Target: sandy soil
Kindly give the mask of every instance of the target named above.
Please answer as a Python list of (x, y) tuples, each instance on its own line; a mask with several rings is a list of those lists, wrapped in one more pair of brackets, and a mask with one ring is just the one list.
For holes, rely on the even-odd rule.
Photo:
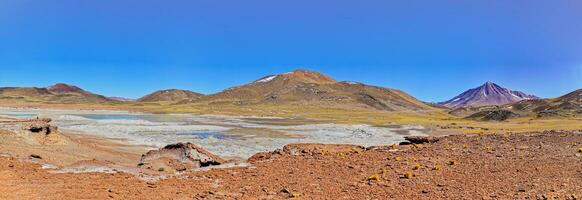
[(58, 166), (64, 166), (73, 164), (80, 161), (94, 159), (108, 161), (124, 166), (129, 166), (134, 167), (142, 154), (150, 148), (145, 146), (129, 145), (123, 144), (123, 141), (116, 141), (112, 139), (84, 134), (64, 133), (60, 133), (59, 144), (48, 144), (42, 145), (31, 143), (24, 138), (20, 137), (13, 132), (5, 130), (0, 130), (0, 154), (2, 154), (17, 158), (27, 158), (33, 154), (42, 157), (44, 162)]
[(580, 199), (582, 195), (582, 153), (578, 148), (582, 148), (582, 133), (548, 132), (543, 133), (468, 135), (445, 136), (435, 143), (379, 147), (366, 150), (356, 146), (334, 145), (291, 145), (284, 149), (273, 153), (261, 153), (251, 158), (251, 166), (185, 173), (176, 177), (155, 181), (147, 181), (125, 173), (83, 173), (79, 174), (65, 173), (55, 173), (42, 169), (40, 165), (25, 160), (8, 157), (0, 157), (0, 199), (284, 199), (288, 198), (307, 199), (526, 199)]

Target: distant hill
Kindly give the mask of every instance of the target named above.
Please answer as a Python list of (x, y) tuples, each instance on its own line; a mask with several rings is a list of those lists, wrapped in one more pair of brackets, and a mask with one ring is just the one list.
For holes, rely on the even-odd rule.
[(498, 109), (500, 110), (493, 110), (483, 111), (477, 112), (467, 117), (466, 118), (466, 119), (470, 119), (484, 121), (504, 121), (508, 119), (513, 118), (519, 117), (519, 114), (506, 110), (502, 110)]
[(0, 99), (7, 99), (22, 100), (32, 102), (43, 102), (66, 103), (98, 103), (115, 101), (104, 96), (95, 94), (84, 90), (76, 86), (60, 83), (46, 88), (26, 87), (4, 87), (0, 88)]
[(193, 100), (203, 96), (205, 95), (198, 93), (186, 90), (170, 89), (168, 90), (161, 90), (147, 95), (137, 100), (139, 102), (149, 102), (170, 101), (178, 101)]
[(496, 105), (502, 105), (517, 102), (522, 100), (539, 99), (537, 96), (529, 95), (519, 91), (515, 91), (504, 88), (494, 83), (490, 82), (487, 82), (481, 86), (466, 91), (450, 100), (438, 104), (451, 108), (474, 107)]
[(578, 116), (582, 115), (582, 88), (577, 90), (569, 93), (560, 97), (547, 99), (526, 100), (503, 106), (505, 109), (509, 109), (518, 112), (526, 112), (535, 113), (539, 117), (546, 117), (561, 116), (565, 117)]
[(465, 107), (457, 108), (451, 111), (450, 114), (461, 116), (467, 116), (471, 115), (478, 116), (478, 113), (489, 113), (492, 111), (498, 111), (500, 110), (507, 111), (524, 116), (547, 117), (574, 117), (582, 115), (582, 88), (557, 98), (541, 99), (528, 99), (513, 103), (503, 105), (495, 106)]
[(315, 71), (303, 70), (296, 70), (288, 73), (266, 76), (251, 83), (236, 87), (230, 88), (218, 93), (202, 97), (194, 102), (218, 105), (224, 104), (239, 105), (255, 105), (262, 104), (285, 105), (289, 104), (300, 105), (353, 108), (355, 107), (370, 108), (388, 111), (421, 110), (433, 109), (433, 107), (399, 90), (373, 86), (352, 82), (339, 82), (328, 76)]

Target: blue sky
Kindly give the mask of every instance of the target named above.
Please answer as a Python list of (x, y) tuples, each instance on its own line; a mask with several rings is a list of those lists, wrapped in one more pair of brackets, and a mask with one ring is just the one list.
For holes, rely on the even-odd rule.
[(1, 0), (0, 5), (0, 86), (47, 86), (57, 82), (74, 84), (91, 91), (110, 96), (138, 97), (158, 89), (177, 88), (210, 93), (255, 80), (265, 75), (284, 72), (299, 68), (316, 70), (342, 80), (349, 80), (404, 90), (417, 98), (427, 101), (441, 101), (446, 100), (467, 89), (491, 80), (503, 86), (544, 97), (555, 97), (582, 87), (582, 1), (560, 0), (553, 1), (529, 0), (497, 1), (486, 0), (398, 1), (374, 0), (295, 0), (291, 1), (255, 0), (179, 0), (169, 1), (147, 0), (52, 0), (48, 1), (24, 0)]

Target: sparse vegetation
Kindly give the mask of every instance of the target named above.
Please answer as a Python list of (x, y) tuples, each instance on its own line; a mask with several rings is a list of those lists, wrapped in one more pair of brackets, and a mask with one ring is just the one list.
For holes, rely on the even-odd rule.
[(419, 170), (421, 167), (421, 165), (417, 163), (413, 168), (413, 170)]
[(386, 168), (382, 168), (382, 174), (384, 175), (388, 174), (390, 170)]
[(484, 150), (488, 153), (493, 153), (493, 148), (490, 146), (486, 146)]
[(404, 178), (409, 179), (413, 178), (414, 174), (410, 171), (406, 172), (403, 174)]
[(368, 176), (368, 180), (379, 181), (380, 179), (380, 175), (376, 174), (373, 175), (369, 177)]
[(114, 104), (100, 104), (92, 103), (74, 104), (56, 103), (48, 104), (38, 101), (23, 102), (19, 100), (1, 99), (0, 103), (5, 106), (24, 106), (48, 108), (77, 109), (98, 109), (125, 110), (154, 113), (178, 113), (230, 115), (239, 116), (266, 116), (290, 118), (316, 119), (341, 124), (358, 124), (385, 125), (389, 122), (393, 124), (416, 124), (429, 128), (446, 129), (453, 132), (466, 133), (478, 133), (486, 129), (490, 132), (518, 132), (552, 130), (582, 130), (581, 116), (565, 118), (534, 118), (527, 116), (511, 119), (501, 122), (473, 121), (451, 115), (441, 110), (437, 110), (420, 113), (414, 112), (384, 112), (366, 109), (344, 109), (310, 105), (271, 105), (267, 104), (261, 105), (213, 105), (189, 103), (185, 104), (175, 104), (163, 102), (155, 104), (130, 102), (122, 102)]

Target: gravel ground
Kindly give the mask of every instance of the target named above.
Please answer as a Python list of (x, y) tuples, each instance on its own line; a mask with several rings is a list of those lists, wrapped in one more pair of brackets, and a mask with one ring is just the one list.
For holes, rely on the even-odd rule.
[(364, 149), (357, 146), (306, 144), (288, 145), (285, 149), (269, 153), (261, 153), (251, 157), (249, 167), (218, 169), (182, 174), (176, 177), (155, 181), (147, 181), (128, 174), (120, 173), (107, 174), (103, 173), (51, 173), (37, 164), (8, 157), (0, 157), (0, 199), (284, 199), (288, 198), (305, 199), (555, 199), (582, 199), (582, 151), (582, 134), (569, 132), (547, 132), (541, 133), (471, 135), (446, 136), (433, 143), (389, 146)]

